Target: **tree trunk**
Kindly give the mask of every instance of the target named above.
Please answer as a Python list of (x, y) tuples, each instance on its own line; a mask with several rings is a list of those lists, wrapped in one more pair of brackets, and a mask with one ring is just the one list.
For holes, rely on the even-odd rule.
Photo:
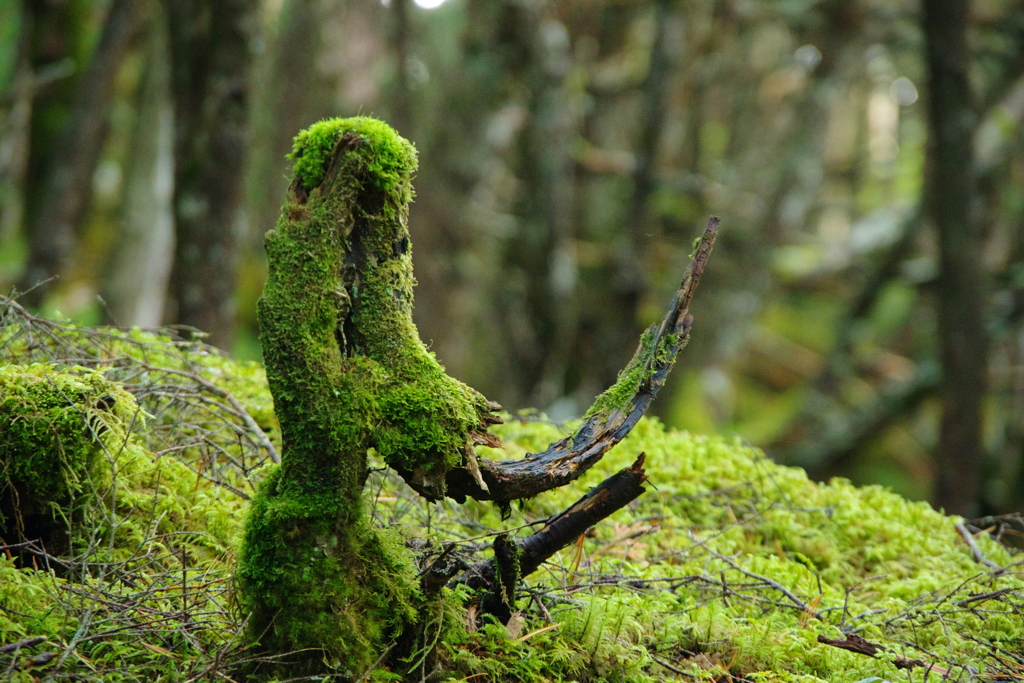
[(24, 213), (25, 181), (28, 166), (32, 104), (32, 97), (37, 87), (36, 78), (31, 66), (31, 26), (32, 16), (22, 7), (20, 19), (22, 25), (17, 44), (13, 67), (13, 75), (9, 107), (0, 121), (0, 242), (8, 242), (16, 237), (22, 223)]
[(976, 191), (972, 138), (976, 120), (968, 75), (970, 60), (966, 35), (969, 24), (969, 3), (965, 0), (926, 0), (924, 7), (924, 27), (930, 83), (928, 107), (930, 134), (927, 212), (939, 232), (940, 266), (937, 299), (937, 313), (943, 381), (941, 392), (943, 407), (936, 458), (938, 473), (934, 502), (949, 513), (971, 516), (977, 511), (982, 457), (981, 412), (985, 383), (987, 348), (985, 275), (982, 260), (982, 237), (973, 207)]
[(371, 666), (386, 642), (414, 622), (415, 576), (397, 538), (371, 525), (362, 502), (367, 449), (372, 446), (393, 466), (414, 472), (417, 481), (440, 497), (446, 471), (463, 463), (470, 433), (485, 427), (489, 408), (482, 396), (447, 376), (419, 339), (411, 318), (413, 278), (407, 220), (415, 158), (412, 146), (379, 121), (360, 118), (320, 122), (296, 138), (295, 175), (281, 221), (266, 237), (270, 275), (258, 308), (264, 357), (283, 437), (282, 465), (261, 488), (250, 512), (238, 575), (252, 636), (271, 652), (316, 648), (306, 665), (315, 669), (325, 653), (346, 663), (353, 676)]
[(241, 196), (244, 152), (248, 137), (248, 104), (251, 55), (248, 36), (259, 5), (255, 0), (223, 0), (211, 3), (198, 0), (165, 0), (169, 29), (172, 63), (172, 90), (175, 107), (175, 175), (174, 202), (176, 241), (175, 257), (170, 290), (176, 307), (171, 320), (210, 333), (207, 342), (225, 348), (231, 345), (234, 322), (234, 292), (237, 267), (236, 250), (236, 219)]
[(399, 131), (413, 139), (412, 129), (414, 118), (412, 89), (409, 76), (409, 66), (412, 31), (410, 16), (410, 0), (392, 0), (390, 9), (392, 14), (391, 47), (395, 64), (395, 77), (390, 116), (391, 124)]
[(81, 48), (83, 28), (78, 20), (83, 11), (82, 0), (66, 0), (55, 2), (40, 0), (22, 0), (22, 30), (28, 41), (28, 67), (31, 79), (37, 82), (44, 74), (56, 76), (40, 86), (32, 85), (28, 148), (24, 186), (24, 229), (29, 236), (30, 226), (38, 222), (36, 218), (42, 207), (41, 199), (54, 156), (57, 140), (66, 121), (73, 101), (75, 79), (70, 76), (81, 70)]
[(114, 324), (122, 326), (158, 327), (161, 323), (174, 248), (174, 233), (172, 207), (174, 164), (173, 153), (173, 107), (170, 97), (170, 74), (166, 19), (158, 2), (145, 2), (148, 18), (147, 58), (137, 99), (136, 118), (133, 127), (119, 227), (120, 232), (103, 285), (103, 295)]
[(521, 78), (529, 94), (527, 121), (519, 141), (519, 162), (516, 172), (523, 185), (517, 207), (518, 231), (505, 247), (503, 279), (499, 296), (501, 321), (516, 369), (513, 399), (519, 405), (546, 408), (565, 394), (565, 378), (577, 322), (577, 268), (574, 235), (574, 164), (571, 148), (578, 135), (565, 84), (571, 62), (569, 37), (565, 25), (531, 5), (522, 4), (517, 8), (524, 31), (519, 38), (527, 66)]

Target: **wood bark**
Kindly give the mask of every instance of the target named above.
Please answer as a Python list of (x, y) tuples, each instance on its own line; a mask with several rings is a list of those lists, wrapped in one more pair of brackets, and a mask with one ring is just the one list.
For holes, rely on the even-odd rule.
[[(518, 554), (518, 573), (520, 579), (531, 574), (558, 551), (570, 545), (590, 528), (631, 502), (644, 493), (643, 485), (647, 480), (644, 467), (646, 455), (642, 452), (633, 464), (609, 477), (564, 511), (548, 520), (541, 530), (517, 542)], [(474, 588), (494, 587), (502, 563), (495, 558), (467, 568), (465, 575), (459, 580)]]
[(973, 516), (979, 502), (982, 457), (981, 414), (987, 360), (986, 293), (980, 228), (973, 207), (977, 190), (972, 139), (976, 121), (969, 79), (970, 54), (968, 49), (969, 3), (965, 0), (925, 0), (924, 21), (929, 78), (928, 119), (930, 128), (927, 214), (938, 230), (940, 262), (936, 302), (943, 384), (940, 389), (943, 405), (936, 459), (938, 474), (934, 496), (934, 503), (950, 513)]

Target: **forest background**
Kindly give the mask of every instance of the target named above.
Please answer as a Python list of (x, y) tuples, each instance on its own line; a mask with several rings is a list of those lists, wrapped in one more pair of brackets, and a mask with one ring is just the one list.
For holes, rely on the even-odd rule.
[(737, 434), (781, 462), (803, 466), (817, 479), (837, 475), (879, 484), (970, 517), (1024, 508), (1024, 9), (1014, 0), (697, 0), (217, 0), (23, 0), (0, 4), (0, 289), (41, 312), (86, 324), (181, 325), (209, 332), (208, 341), (243, 358), (259, 358), (254, 305), (267, 274), (261, 236), (275, 223), (286, 188), (292, 135), (322, 117), (363, 113), (382, 117), (417, 145), (421, 160), (411, 224), (419, 284), (416, 316), (422, 335), (451, 373), (513, 411), (535, 407), (557, 422), (578, 417), (632, 355), (639, 332), (662, 315), (708, 213), (721, 215), (724, 230), (697, 303), (694, 340), (652, 411), (670, 425), (704, 433)]

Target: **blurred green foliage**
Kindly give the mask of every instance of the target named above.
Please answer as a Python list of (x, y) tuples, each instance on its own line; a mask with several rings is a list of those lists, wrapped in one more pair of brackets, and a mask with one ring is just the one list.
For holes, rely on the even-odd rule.
[[(274, 0), (262, 3), (254, 40), (246, 203), (236, 227), (240, 234), (235, 354), (257, 359), (255, 304), (266, 276), (261, 234), (272, 226), (284, 197), (293, 131), (329, 115), (378, 115), (395, 124), (419, 149), (422, 166), (410, 223), (417, 259), (417, 321), (428, 344), (453, 374), (512, 409), (535, 406), (560, 419), (580, 416), (631, 356), (639, 332), (658, 318), (677, 284), (693, 238), (709, 213), (722, 215), (722, 238), (695, 303), (694, 340), (654, 409), (666, 423), (707, 433), (737, 434), (782, 462), (801, 462), (815, 479), (840, 474), (860, 483), (881, 482), (919, 500), (931, 494), (940, 400), (935, 387), (915, 390), (936, 359), (939, 335), (934, 315), (938, 248), (931, 226), (920, 224), (927, 153), (926, 77), (918, 2), (826, 1), (522, 3), (450, 0), (430, 11), (407, 1)], [(977, 114), (978, 207), (985, 227), (984, 262), (991, 281), (989, 311), (992, 346), (986, 413), (983, 513), (1017, 511), (1024, 500), (1024, 419), (1021, 371), (1024, 172), (1020, 144), (1023, 17), (1010, 0), (974, 2), (970, 29)], [(141, 46), (120, 67), (107, 144), (96, 169), (92, 202), (73, 267), (41, 310), (89, 323), (114, 322), (95, 294), (119, 237), (143, 62)], [(0, 160), (0, 288), (16, 281), (26, 256), (15, 199), (27, 191), (14, 154)], [(0, 6), (0, 148), (18, 150), (16, 78), (21, 11), (16, 3)], [(109, 1), (82, 3), (83, 54), (95, 43)], [(805, 446), (827, 444), (810, 461)], [(904, 389), (913, 400), (887, 401)]]

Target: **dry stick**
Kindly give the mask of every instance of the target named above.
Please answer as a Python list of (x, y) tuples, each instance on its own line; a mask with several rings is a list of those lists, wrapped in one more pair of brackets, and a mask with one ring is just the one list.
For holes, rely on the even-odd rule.
[(447, 476), (447, 495), (462, 503), (467, 496), (477, 499), (506, 502), (529, 497), (563, 486), (578, 478), (627, 435), (643, 415), (664, 383), (677, 355), (687, 342), (692, 322), (688, 307), (705, 268), (718, 232), (719, 218), (712, 216), (697, 246), (685, 276), (663, 319), (649, 328), (646, 336), (647, 342), (640, 345), (616, 386), (636, 375), (638, 366), (640, 379), (630, 395), (616, 405), (595, 410), (605, 393), (591, 409), (588, 419), (572, 434), (551, 444), (546, 450), (515, 461), (493, 461), (479, 458), (479, 470), (488, 490), (481, 487), (476, 478), (465, 468), (453, 469)]
[[(565, 511), (550, 519), (543, 529), (517, 542), (520, 551), (519, 562), (520, 577), (528, 576), (558, 551), (572, 543), (589, 528), (636, 499), (645, 490), (642, 485), (647, 479), (643, 468), (645, 454), (641, 453), (633, 465), (614, 474), (592, 490)], [(487, 588), (494, 584), (497, 567), (492, 559), (472, 566), (460, 580), (473, 588)]]
[(950, 671), (934, 664), (929, 664), (917, 659), (911, 659), (899, 654), (893, 653), (883, 646), (870, 642), (855, 634), (849, 634), (845, 639), (830, 639), (822, 635), (817, 635), (817, 642), (831, 646), (875, 658), (880, 654), (890, 654), (894, 656), (893, 664), (899, 669), (912, 669), (916, 667), (926, 668), (930, 671), (935, 671), (945, 676)]
[(1009, 587), (986, 593), (972, 596), (968, 598), (962, 599), (953, 603), (955, 606), (964, 607), (973, 603), (992, 599), (1016, 592), (1018, 589), (1013, 587)]
[(821, 619), (821, 612), (812, 609), (803, 601), (788, 589), (773, 579), (751, 572), (743, 568), (731, 558), (716, 552), (709, 549), (709, 552), (718, 559), (728, 564), (734, 569), (751, 578), (761, 581), (785, 595), (794, 605), (803, 611), (814, 616), (816, 618)]
[(688, 672), (673, 666), (652, 654), (653, 653), (647, 652), (651, 659), (661, 666), (670, 671), (677, 674), (694, 678), (698, 677), (698, 674)]
[(15, 652), (23, 648), (32, 647), (46, 641), (46, 636), (39, 636), (30, 638), (17, 642), (2, 646), (0, 646), (0, 653), (7, 654), (5, 653)]
[(970, 547), (974, 560), (979, 563), (994, 569), (997, 573), (1001, 573), (1005, 571), (1003, 567), (988, 559), (985, 556), (977, 545), (973, 535), (961, 522), (956, 522), (954, 526), (960, 534), (966, 544)]

